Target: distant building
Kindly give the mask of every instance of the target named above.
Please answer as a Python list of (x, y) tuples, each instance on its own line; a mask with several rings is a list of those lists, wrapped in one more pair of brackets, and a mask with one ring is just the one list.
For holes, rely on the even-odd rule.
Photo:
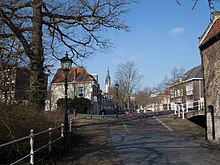
[(202, 64), (191, 69), (184, 74), (184, 76), (187, 76), (183, 79), (183, 83), (185, 88), (183, 93), (185, 97), (183, 97), (183, 102), (188, 104), (188, 108), (193, 108), (194, 105), (197, 104), (198, 101), (201, 102), (201, 105), (204, 105), (204, 94), (203, 81), (203, 77)]
[(179, 78), (179, 81), (175, 82), (170, 88), (170, 101), (171, 105), (174, 104), (187, 104), (188, 108), (193, 108), (193, 105), (199, 101), (203, 102), (204, 98), (203, 81), (203, 76), (202, 67), (203, 66), (199, 65), (187, 71), (183, 76)]
[(28, 95), (30, 88), (30, 81), (29, 83), (30, 77), (30, 71), (26, 68), (21, 68), (11, 67), (13, 68), (8, 68), (0, 71), (0, 78), (1, 82), (0, 89), (0, 97), (2, 101), (6, 101), (21, 100), (28, 100)]
[(150, 97), (150, 104), (148, 104), (145, 108), (153, 111), (170, 110), (174, 110), (176, 104), (183, 104), (184, 108), (194, 108), (199, 106), (197, 105), (204, 107), (204, 96), (203, 81), (203, 77), (202, 66), (200, 65), (189, 70), (174, 83), (170, 86), (166, 88), (163, 92), (160, 92), (152, 93)]
[(212, 15), (212, 20), (203, 34), (199, 39), (199, 46), (201, 54), (202, 64), (204, 73), (205, 93), (206, 110), (207, 134), (207, 138), (208, 140), (212, 140), (219, 144), (220, 144), (220, 12), (213, 12)]
[[(100, 87), (97, 80), (98, 80), (98, 75), (92, 75), (87, 72), (84, 67), (80, 66), (76, 66), (78, 67), (72, 67), (68, 74), (69, 75), (68, 80), (68, 94), (67, 92), (68, 98), (74, 99), (74, 97), (81, 97), (86, 98), (92, 101), (93, 105), (93, 113), (98, 113), (99, 109), (98, 105), (98, 101), (100, 101)], [(57, 107), (57, 103), (58, 99), (63, 98), (64, 98), (64, 90), (65, 75), (62, 69), (58, 69), (55, 75), (52, 80), (51, 85), (51, 110), (55, 110)]]
[[(30, 72), (29, 68), (23, 67), (8, 67), (7, 69), (1, 70), (0, 71), (0, 100), (3, 101), (9, 102), (14, 101), (26, 101), (29, 99), (30, 85)], [(47, 76), (45, 73), (45, 85), (44, 87), (45, 91), (45, 95), (42, 97), (46, 97), (47, 85)]]
[(114, 109), (114, 105), (113, 100), (112, 101), (113, 96), (111, 92), (111, 79), (109, 69), (108, 67), (107, 74), (105, 80), (104, 92), (103, 90), (102, 95), (103, 98), (102, 103), (102, 107), (108, 111), (106, 112), (108, 112)]
[(162, 102), (161, 102), (163, 105), (163, 109), (165, 110), (169, 110), (170, 108), (170, 88), (169, 87), (165, 89), (161, 95), (162, 95)]

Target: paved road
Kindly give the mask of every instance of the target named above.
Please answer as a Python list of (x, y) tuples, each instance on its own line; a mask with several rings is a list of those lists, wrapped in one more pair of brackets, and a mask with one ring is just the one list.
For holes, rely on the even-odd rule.
[(76, 122), (76, 133), (80, 136), (78, 144), (64, 157), (51, 164), (58, 165), (83, 165), (87, 164), (96, 165), (175, 165), (220, 165), (220, 147), (204, 141), (204, 130), (187, 120), (181, 119), (170, 114), (167, 115), (167, 111), (156, 116), (152, 113), (145, 114), (144, 119), (142, 114), (135, 114), (132, 119), (127, 116), (121, 115), (117, 119), (115, 115), (109, 115), (102, 118), (99, 116), (95, 116), (91, 121), (89, 115), (79, 116), (73, 120)]
[(111, 129), (110, 133), (116, 149), (120, 154), (123, 160), (125, 165), (172, 165), (176, 164), (181, 165), (186, 165), (190, 164), (195, 165), (220, 165), (220, 150), (213, 149), (206, 146), (200, 143), (198, 143), (179, 134), (174, 131), (165, 124), (162, 123), (158, 118), (151, 115), (150, 117), (141, 118), (140, 116), (131, 118), (127, 117), (120, 118), (122, 124), (125, 130), (117, 130)]

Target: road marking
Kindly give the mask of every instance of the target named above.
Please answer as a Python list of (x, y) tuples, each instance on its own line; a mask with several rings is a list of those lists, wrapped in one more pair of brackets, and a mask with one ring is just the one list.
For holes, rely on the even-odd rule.
[(155, 119), (161, 124), (165, 127), (170, 131), (174, 131), (172, 129), (160, 120), (156, 117), (154, 116)]
[(123, 119), (120, 120), (122, 121), (124, 128), (125, 126), (125, 130), (128, 131), (127, 126), (126, 127), (125, 123)]

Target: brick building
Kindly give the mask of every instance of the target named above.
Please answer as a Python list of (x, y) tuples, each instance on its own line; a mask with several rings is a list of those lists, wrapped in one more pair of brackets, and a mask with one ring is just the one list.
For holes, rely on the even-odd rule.
[[(30, 72), (29, 68), (23, 67), (8, 67), (0, 71), (0, 101), (7, 103), (9, 102), (20, 101), (25, 101), (25, 102), (29, 99), (30, 85)], [(44, 87), (45, 93), (45, 99), (46, 97), (48, 76), (45, 73), (45, 83)]]
[(30, 87), (30, 81), (29, 83), (30, 77), (30, 72), (27, 68), (23, 68), (19, 67), (18, 68), (14, 67), (10, 68), (8, 68), (0, 71), (0, 78), (1, 82), (0, 89), (0, 97), (2, 101), (6, 101), (6, 102), (14, 100), (28, 100), (28, 94)]
[(189, 108), (193, 108), (194, 104), (199, 101), (203, 102), (204, 98), (203, 81), (203, 77), (202, 66), (200, 65), (189, 70), (176, 82), (170, 87), (170, 100), (171, 104), (187, 104)]
[(206, 112), (207, 132), (207, 139), (215, 141), (216, 143), (220, 143), (220, 12), (215, 12), (213, 13), (212, 14), (212, 20), (208, 26), (204, 33), (199, 39), (199, 46), (201, 53), (202, 64), (203, 66), (204, 78), (205, 92)]

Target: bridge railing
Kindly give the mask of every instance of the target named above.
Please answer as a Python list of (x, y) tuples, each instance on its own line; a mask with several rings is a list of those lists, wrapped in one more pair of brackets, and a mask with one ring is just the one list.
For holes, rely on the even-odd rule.
[[(33, 165), (34, 163), (34, 157), (35, 153), (36, 153), (45, 148), (48, 147), (48, 152), (50, 153), (52, 150), (52, 144), (58, 141), (64, 137), (64, 124), (60, 124), (62, 125), (52, 128), (48, 128), (50, 129), (46, 130), (36, 133), (35, 134), (33, 129), (30, 130), (30, 134), (27, 136), (11, 141), (6, 143), (0, 144), (0, 149), (3, 149), (1, 148), (6, 147), (15, 143), (16, 143), (30, 139), (30, 153), (26, 155), (12, 163), (10, 164), (12, 165), (16, 164), (30, 157), (30, 164)], [(48, 133), (49, 138), (48, 143), (36, 149), (34, 149), (34, 137)], [(60, 136), (57, 138), (53, 140), (52, 139), (52, 132), (58, 129), (59, 129), (60, 129)], [(70, 120), (70, 132), (71, 130), (72, 120)]]
[[(185, 113), (189, 113), (188, 112), (193, 110), (197, 110), (199, 111), (204, 109), (204, 102), (202, 102), (199, 100), (196, 101), (188, 103), (180, 104), (174, 104), (174, 114), (177, 115), (179, 116), (177, 117), (183, 117), (181, 118), (185, 119)], [(190, 105), (192, 106), (189, 106)]]
[(193, 110), (197, 110), (199, 111), (204, 109), (204, 101), (196, 100), (198, 101), (191, 102), (187, 102), (183, 104), (177, 104), (173, 103), (169, 104), (154, 104), (148, 105), (145, 107), (144, 108), (145, 110), (158, 111), (162, 111), (166, 109), (166, 110), (170, 110), (174, 111), (174, 114), (177, 115), (179, 116), (177, 117), (181, 117), (181, 115), (184, 120), (185, 116), (185, 113), (189, 113), (188, 112)]

